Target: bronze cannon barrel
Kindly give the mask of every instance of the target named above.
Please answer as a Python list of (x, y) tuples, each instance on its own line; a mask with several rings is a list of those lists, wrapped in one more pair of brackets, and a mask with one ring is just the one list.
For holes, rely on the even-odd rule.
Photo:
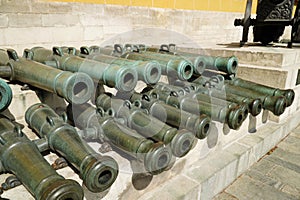
[(140, 94), (135, 92), (132, 94), (117, 94), (118, 97), (125, 99), (129, 99), (134, 105), (137, 100), (140, 105), (141, 102), (141, 107), (149, 112), (149, 114), (166, 123), (170, 125), (179, 129), (186, 129), (194, 133), (194, 134), (198, 139), (202, 139), (206, 138), (210, 131), (210, 127), (211, 119), (206, 115), (195, 115), (191, 113), (185, 111), (164, 103), (164, 102), (145, 94)]
[(12, 100), (13, 94), (12, 96), (12, 91), (10, 87), (5, 81), (0, 78), (0, 112), (1, 112), (7, 108), (10, 104)]
[(187, 80), (192, 77), (193, 71), (193, 66), (191, 62), (187, 60), (180, 58), (175, 57), (173, 58), (167, 58), (159, 57), (155, 55), (149, 55), (144, 53), (128, 52), (124, 54), (120, 57), (132, 60), (148, 61), (152, 61), (154, 60), (160, 64), (161, 65), (162, 73), (163, 75), (167, 75), (169, 77), (178, 78), (181, 80)]
[(68, 124), (49, 107), (47, 105), (38, 103), (38, 104), (33, 105), (25, 112), (25, 119), (29, 126), (42, 138), (46, 138), (48, 142), (49, 146), (52, 151), (57, 152), (61, 155), (79, 171), (80, 177), (89, 190), (93, 192), (100, 192), (109, 188), (114, 182), (118, 174), (118, 165), (114, 159), (108, 156), (100, 156), (80, 138), (74, 127)]
[(175, 55), (175, 56), (184, 58), (192, 62), (194, 67), (194, 73), (199, 75), (203, 73), (205, 69), (219, 70), (228, 74), (235, 74), (237, 71), (238, 64), (238, 60), (235, 56), (225, 57), (213, 56), (203, 55), (195, 53), (190, 53), (182, 51), (170, 51), (169, 48), (165, 49), (161, 47), (165, 46), (163, 45), (160, 47), (162, 48), (147, 47), (143, 49), (149, 52), (154, 52), (166, 55)]
[[(282, 114), (285, 110), (287, 106), (287, 101), (286, 97), (282, 96), (274, 96), (273, 93), (269, 93), (267, 92), (263, 93), (263, 91), (258, 91), (254, 88), (251, 89), (233, 84), (231, 80), (224, 80), (226, 81), (220, 83), (218, 87), (230, 94), (241, 96), (252, 99), (259, 99), (262, 103), (263, 110), (264, 109), (268, 110), (278, 116)], [(210, 78), (201, 76), (195, 80), (193, 82), (201, 85), (207, 85), (215, 84), (211, 82), (216, 80), (213, 79), (215, 78)], [(271, 86), (269, 89), (272, 90)], [(216, 77), (217, 81), (218, 77)], [(275, 90), (273, 87), (273, 91)]]
[(266, 94), (273, 96), (283, 96), (286, 98), (287, 102), (287, 106), (290, 106), (293, 102), (295, 97), (295, 93), (293, 90), (289, 89), (284, 90), (260, 84), (245, 80), (238, 78), (234, 78), (231, 82), (233, 85), (249, 89), (254, 90), (254, 91)]
[(122, 58), (120, 58), (112, 56), (99, 53), (90, 53), (90, 51), (88, 47), (82, 47), (81, 46), (80, 51), (81, 52), (79, 56), (89, 59), (97, 61), (108, 64), (113, 64), (122, 66), (126, 66), (132, 68), (137, 71), (138, 77), (138, 79), (146, 83), (147, 84), (154, 84), (158, 82), (161, 76), (161, 68), (159, 64), (155, 61), (134, 61)]
[(96, 110), (95, 108), (88, 104), (78, 105), (68, 106), (68, 116), (72, 119), (74, 123), (78, 128), (82, 129), (81, 134), (84, 139), (102, 140), (107, 142), (118, 149), (134, 158), (143, 162), (146, 171), (152, 174), (156, 174), (160, 173), (165, 170), (168, 166), (170, 162), (172, 156), (170, 151), (168, 148), (164, 147), (162, 143), (158, 144), (140, 135), (135, 131), (116, 121), (113, 117), (108, 115), (104, 115), (104, 110), (100, 109)]
[(11, 76), (8, 78), (11, 80), (16, 80), (33, 86), (43, 90), (55, 93), (64, 98), (69, 102), (79, 104), (87, 102), (91, 97), (94, 90), (94, 85), (92, 79), (87, 75), (83, 73), (74, 73), (63, 71), (58, 69), (52, 68), (43, 64), (39, 63), (23, 58), (19, 58), (15, 51), (11, 49), (7, 51), (11, 59), (9, 60), (8, 65), (11, 69)]
[(238, 129), (242, 123), (245, 119), (244, 110), (239, 107), (233, 108), (229, 108), (219, 105), (211, 104), (207, 102), (202, 102), (192, 98), (183, 96), (176, 96), (172, 95), (173, 93), (168, 92), (157, 89), (152, 89), (146, 93), (150, 95), (154, 95), (161, 100), (167, 104), (181, 109), (188, 112), (198, 115), (204, 114), (211, 117), (211, 119), (219, 122), (228, 124), (229, 127), (233, 129)]
[(161, 121), (156, 118), (146, 114), (144, 111), (132, 105), (128, 102), (121, 99), (111, 98), (105, 94), (101, 94), (97, 99), (96, 105), (105, 109), (106, 110), (112, 108), (115, 112), (115, 117), (122, 118), (125, 123), (129, 127), (135, 130), (142, 135), (148, 138), (152, 138), (156, 141), (160, 141), (166, 144), (166, 145), (170, 145), (173, 155), (177, 157), (181, 157), (187, 154), (191, 149), (194, 142), (195, 137), (193, 133), (186, 130), (182, 130), (178, 131), (177, 129), (170, 126)]
[(30, 193), (38, 200), (67, 200), (71, 199), (76, 200), (83, 200), (83, 190), (77, 182), (72, 180), (67, 180), (58, 174), (56, 172), (43, 157), (34, 143), (28, 139), (26, 135), (21, 130), (19, 126), (14, 124), (2, 115), (0, 118), (0, 148), (1, 170), (3, 172), (12, 172), (21, 182)]
[(133, 69), (129, 67), (124, 67), (114, 64), (112, 65), (91, 60), (78, 57), (74, 55), (70, 55), (63, 52), (62, 48), (54, 47), (53, 50), (48, 50), (40, 47), (36, 47), (31, 49), (30, 56), (32, 60), (50, 65), (65, 71), (77, 72), (81, 72), (87, 74), (96, 81), (98, 81), (101, 83), (110, 87), (114, 87), (118, 90), (126, 92), (130, 91), (134, 89), (137, 83), (138, 77), (137, 72)]
[(209, 96), (221, 99), (239, 104), (243, 103), (247, 104), (249, 108), (249, 112), (252, 116), (256, 116), (261, 113), (262, 107), (262, 103), (260, 99), (256, 98), (252, 98), (238, 95), (228, 92), (225, 90), (214, 88), (209, 88), (205, 87), (202, 85), (194, 83), (188, 82), (178, 81), (173, 84), (175, 85), (184, 88), (188, 88), (195, 93), (201, 93), (209, 95)]

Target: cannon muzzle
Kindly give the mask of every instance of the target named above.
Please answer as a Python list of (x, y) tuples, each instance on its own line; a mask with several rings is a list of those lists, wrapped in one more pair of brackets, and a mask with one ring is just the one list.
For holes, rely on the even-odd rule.
[(31, 128), (36, 131), (41, 138), (46, 138), (48, 141), (50, 149), (61, 154), (70, 163), (79, 171), (80, 176), (83, 180), (84, 183), (91, 192), (100, 192), (109, 188), (115, 180), (118, 174), (118, 165), (115, 160), (107, 156), (101, 156), (98, 154), (83, 141), (79, 136), (74, 127), (70, 126), (49, 107), (47, 105), (38, 103), (30, 107), (25, 114), (25, 119)]
[(174, 156), (181, 157), (187, 154), (190, 150), (194, 141), (195, 137), (193, 133), (189, 131), (183, 131), (179, 132), (174, 128), (155, 118), (150, 115), (148, 115), (142, 110), (121, 99), (117, 99), (111, 98), (105, 94), (101, 94), (97, 99), (96, 103), (97, 107), (101, 107), (105, 110), (112, 108), (115, 112), (115, 116), (123, 119), (127, 126), (135, 130), (142, 135), (148, 138), (151, 138), (157, 141), (160, 141), (168, 145), (169, 143), (172, 150)]
[(10, 87), (4, 80), (0, 79), (0, 112), (1, 112), (7, 108), (10, 104), (12, 100), (12, 91)]
[(271, 87), (256, 83), (238, 78), (236, 78), (231, 81), (231, 82), (233, 85), (238, 86), (244, 88), (250, 89), (261, 93), (273, 96), (284, 96), (286, 99), (287, 106), (290, 106), (293, 102), (295, 97), (295, 93), (293, 90), (289, 89), (287, 89), (285, 90)]
[(42, 156), (34, 143), (30, 141), (27, 137), (21, 130), (19, 126), (14, 124), (2, 115), (0, 118), (0, 146), (1, 172), (12, 172), (22, 183), (29, 192), (38, 200), (69, 200), (67, 199), (79, 200), (83, 200), (83, 190), (77, 182), (72, 180), (67, 180), (60, 176), (56, 172)]
[[(95, 108), (88, 104), (81, 105), (68, 106), (67, 110), (70, 117), (74, 122), (78, 128), (83, 129), (82, 133), (82, 137), (85, 139), (102, 140), (108, 142), (108, 143), (134, 158), (135, 158), (143, 162), (146, 171), (152, 174), (157, 174), (165, 170), (168, 166), (171, 160), (172, 155), (171, 154), (170, 149), (163, 146), (162, 143), (155, 143), (151, 140), (147, 139), (139, 134), (135, 131), (120, 123), (116, 121), (113, 117), (104, 115), (104, 109), (98, 109), (97, 112)], [(96, 132), (88, 131), (92, 129)]]
[(94, 84), (92, 80), (88, 75), (81, 73), (74, 73), (63, 71), (23, 58), (19, 58), (14, 50), (10, 49), (6, 51), (11, 58), (7, 65), (11, 68), (11, 76), (8, 78), (11, 80), (16, 80), (33, 86), (46, 91), (55, 93), (64, 98), (69, 102), (77, 104), (81, 104), (87, 102), (91, 97), (94, 91)]
[(112, 56), (103, 54), (101, 54), (101, 51), (93, 53), (91, 53), (91, 49), (87, 47), (81, 47), (80, 50), (81, 53), (80, 56), (89, 59), (97, 61), (108, 64), (112, 64), (129, 67), (137, 71), (138, 77), (138, 79), (143, 81), (147, 84), (154, 84), (158, 82), (161, 76), (161, 68), (158, 62), (154, 61), (149, 61), (145, 62), (141, 61), (133, 61), (126, 59)]

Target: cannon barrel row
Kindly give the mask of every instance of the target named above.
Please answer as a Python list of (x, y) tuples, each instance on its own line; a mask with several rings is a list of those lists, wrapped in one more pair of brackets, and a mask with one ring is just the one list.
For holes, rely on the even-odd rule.
[(188, 60), (193, 63), (194, 69), (194, 73), (199, 75), (201, 74), (207, 69), (215, 70), (219, 70), (228, 74), (234, 74), (237, 72), (238, 60), (235, 56), (227, 57), (219, 57), (203, 55), (196, 54), (179, 51), (174, 52), (167, 49), (150, 47), (141, 48), (141, 51), (144, 51), (146, 54), (155, 55), (163, 54), (163, 57), (167, 57), (172, 58), (172, 56), (175, 56), (187, 59)]
[[(289, 89), (285, 90), (271, 87), (234, 77), (238, 63), (236, 57), (213, 57), (171, 50), (170, 46), (158, 48), (130, 45), (113, 47), (83, 46), (78, 50), (68, 47), (56, 47), (49, 49), (38, 47), (25, 50), (22, 58), (12, 49), (0, 49), (0, 78), (15, 82), (28, 84), (35, 89), (39, 89), (56, 94), (69, 102), (65, 115), (60, 116), (46, 104), (41, 103), (35, 104), (28, 108), (25, 114), (27, 125), (41, 138), (33, 142), (26, 137), (18, 125), (0, 114), (0, 172), (12, 172), (36, 199), (57, 199), (62, 200), (75, 199), (83, 199), (83, 190), (75, 181), (67, 180), (55, 172), (44, 159), (41, 153), (49, 150), (63, 157), (79, 175), (87, 189), (93, 192), (101, 192), (109, 189), (116, 179), (119, 172), (118, 164), (111, 156), (101, 156), (83, 140), (96, 140), (104, 145), (108, 144), (123, 157), (136, 160), (143, 164), (143, 171), (135, 171), (156, 175), (168, 169), (175, 157), (183, 157), (196, 145), (196, 139), (204, 139), (210, 134), (215, 121), (228, 125), (230, 129), (238, 130), (246, 119), (249, 113), (254, 117), (260, 114), (263, 108), (279, 116), (294, 102), (295, 92)], [(7, 82), (0, 79), (0, 113), (8, 108), (12, 100), (12, 92)], [(97, 88), (93, 106), (88, 103), (95, 91), (94, 85), (113, 87), (118, 90), (115, 96)], [(148, 85), (140, 92), (134, 91), (138, 80), (141, 80)], [(220, 70), (217, 76), (205, 76), (204, 71)], [(169, 84), (158, 82), (161, 74), (169, 77)]]
[(167, 104), (161, 101), (146, 94), (142, 94), (135, 92), (128, 94), (121, 93), (117, 93), (117, 97), (123, 99), (128, 99), (131, 103), (136, 104), (136, 103), (140, 104), (141, 108), (146, 109), (149, 114), (166, 123), (170, 125), (179, 129), (185, 129), (190, 131), (194, 133), (194, 134), (198, 139), (202, 139), (206, 138), (210, 131), (210, 125), (211, 121), (210, 117), (209, 117), (204, 114), (200, 115), (195, 115)]
[(118, 174), (118, 165), (113, 158), (106, 156), (100, 156), (81, 139), (75, 128), (65, 122), (62, 117), (58, 116), (50, 107), (44, 104), (39, 103), (31, 106), (25, 113), (25, 119), (29, 126), (42, 138), (46, 138), (49, 146), (52, 151), (57, 152), (65, 158), (74, 167), (79, 171), (80, 177), (89, 190), (93, 192), (100, 192), (109, 188), (115, 180)]
[(64, 53), (62, 48), (54, 47), (53, 50), (47, 49), (40, 47), (36, 47), (34, 48), (25, 50), (25, 56), (29, 59), (31, 59), (37, 62), (43, 63), (48, 65), (65, 71), (76, 72), (80, 72), (88, 74), (94, 81), (104, 84), (110, 87), (114, 87), (118, 90), (123, 91), (130, 91), (134, 89), (137, 83), (138, 77), (137, 73), (134, 69), (129, 67), (112, 64), (108, 64), (99, 62), (92, 60), (82, 58), (77, 56)]
[(162, 145), (162, 143), (155, 143), (151, 140), (147, 139), (136, 132), (115, 120), (112, 116), (106, 115), (103, 109), (97, 109), (88, 104), (81, 105), (68, 105), (68, 115), (70, 118), (78, 128), (82, 129), (81, 134), (84, 139), (95, 140), (103, 140), (107, 142), (128, 155), (140, 161), (144, 164), (145, 171), (153, 174), (157, 174), (163, 171), (169, 164), (171, 160), (171, 154), (170, 150)]
[(158, 119), (146, 114), (144, 111), (128, 102), (120, 99), (111, 98), (105, 94), (101, 94), (97, 99), (96, 105), (106, 110), (112, 108), (115, 112), (115, 116), (122, 119), (127, 126), (135, 130), (139, 133), (143, 135), (147, 138), (151, 138), (158, 142), (162, 142), (170, 146), (172, 151), (173, 155), (177, 157), (181, 157), (187, 154), (191, 149), (194, 142), (195, 137), (193, 133), (187, 130), (182, 130), (178, 131), (177, 129), (170, 126), (166, 124)]
[(64, 98), (69, 102), (77, 104), (81, 104), (87, 102), (91, 97), (94, 90), (94, 85), (92, 79), (87, 75), (83, 73), (73, 73), (49, 67), (45, 65), (23, 58), (19, 58), (15, 50), (9, 49), (6, 51), (0, 51), (0, 53), (6, 60), (6, 65), (5, 76), (2, 77), (12, 81), (17, 81), (28, 84), (37, 88), (50, 92), (52, 92)]
[(156, 84), (159, 80), (161, 76), (161, 68), (160, 64), (156, 61), (135, 61), (126, 59), (103, 54), (99, 53), (92, 53), (89, 47), (81, 47), (79, 56), (85, 58), (105, 63), (123, 66), (127, 66), (132, 68), (137, 71), (138, 76), (138, 80), (140, 80), (146, 83), (147, 84)]
[(28, 139), (26, 135), (22, 132), (19, 126), (14, 124), (8, 119), (3, 116), (0, 116), (0, 152), (1, 172), (10, 172), (14, 174), (31, 194), (38, 200), (65, 200), (69, 199), (78, 200), (83, 200), (83, 191), (80, 185), (75, 181), (71, 180), (67, 180), (60, 176), (56, 172), (43, 157), (33, 142)]

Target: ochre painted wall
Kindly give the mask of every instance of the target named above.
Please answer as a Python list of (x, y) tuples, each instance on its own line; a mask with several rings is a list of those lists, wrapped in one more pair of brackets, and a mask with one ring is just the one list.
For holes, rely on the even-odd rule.
[[(71, 2), (89, 3), (102, 4), (112, 4), (128, 6), (140, 6), (153, 7), (164, 8), (177, 9), (200, 10), (213, 11), (236, 12), (244, 12), (246, 4), (246, 0), (48, 0), (48, 1)], [(253, 13), (256, 8), (257, 1), (254, 0), (253, 3), (253, 9), (252, 7)]]

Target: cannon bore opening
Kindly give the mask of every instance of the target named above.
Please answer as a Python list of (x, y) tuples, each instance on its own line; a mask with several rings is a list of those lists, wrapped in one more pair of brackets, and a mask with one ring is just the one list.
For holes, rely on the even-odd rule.
[(190, 65), (186, 65), (185, 69), (184, 70), (185, 77), (189, 77), (192, 73), (192, 66)]
[(134, 83), (134, 81), (135, 79), (133, 74), (129, 73), (128, 73), (124, 76), (123, 81), (123, 85), (124, 83), (125, 87), (131, 88)]
[(189, 151), (191, 143), (190, 140), (187, 140), (183, 142), (182, 147), (182, 152), (186, 152)]
[(157, 167), (158, 165), (158, 169), (157, 170), (161, 169), (165, 167), (166, 167), (166, 165), (168, 162), (168, 156), (166, 155), (161, 155), (158, 160)]
[(150, 72), (150, 74), (151, 80), (155, 80), (159, 75), (159, 72), (157, 68), (152, 68)]
[(98, 175), (98, 180), (100, 184), (104, 185), (111, 181), (112, 177), (113, 176), (111, 171), (110, 170), (106, 170), (102, 172), (101, 172), (99, 176)]
[(73, 92), (74, 96), (76, 96), (78, 98), (85, 97), (83, 96), (87, 95), (88, 91), (88, 85), (87, 87), (86, 83), (82, 82), (79, 82), (75, 84), (73, 88)]

